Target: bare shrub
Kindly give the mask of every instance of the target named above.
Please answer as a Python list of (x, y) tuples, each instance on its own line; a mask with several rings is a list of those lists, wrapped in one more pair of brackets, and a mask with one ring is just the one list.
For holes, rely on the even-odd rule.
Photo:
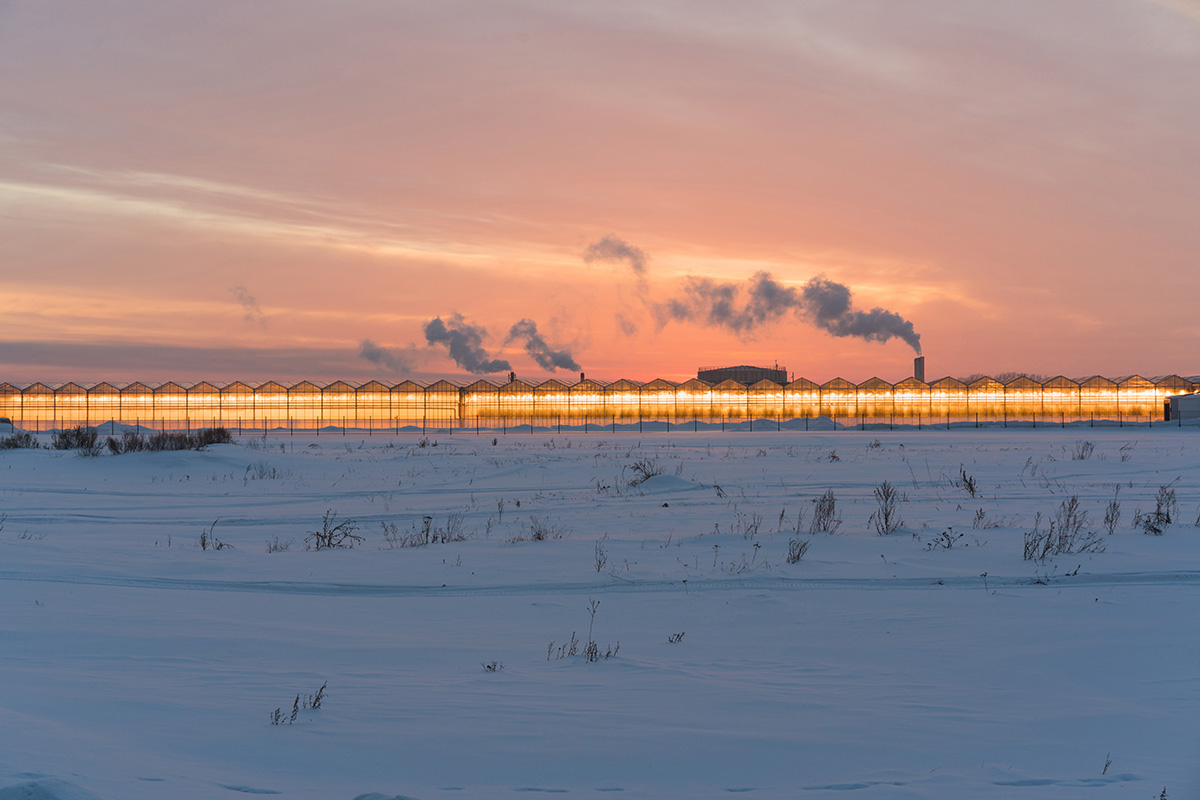
[(789, 539), (788, 550), (786, 561), (789, 564), (794, 564), (799, 562), (807, 552), (812, 541), (793, 538)]
[(382, 549), (390, 550), (466, 541), (469, 537), (465, 530), (465, 519), (462, 513), (452, 513), (447, 516), (446, 523), (442, 526), (436, 526), (432, 515), (422, 516), (420, 528), (414, 522), (410, 523), (410, 529), (406, 532), (402, 532), (396, 522), (380, 522), (385, 545)]
[(203, 551), (211, 550), (234, 549), (232, 545), (225, 543), (214, 536), (215, 525), (220, 521), (218, 517), (207, 529), (203, 528), (196, 545)]
[(903, 498), (897, 489), (885, 480), (873, 491), (878, 508), (872, 514), (868, 523), (873, 525), (878, 535), (888, 535), (899, 529), (904, 523), (899, 514), (899, 506)]
[(748, 517), (738, 512), (735, 516), (733, 529), (732, 533), (741, 535), (747, 540), (752, 539), (758, 535), (763, 519), (761, 515), (752, 512)]
[(596, 572), (602, 572), (608, 561), (608, 555), (607, 551), (599, 541), (595, 543), (595, 560), (594, 564)]
[(628, 482), (628, 486), (638, 486), (651, 478), (664, 474), (666, 470), (656, 460), (649, 458), (643, 458), (635, 461), (626, 468), (634, 475)]
[(990, 519), (983, 508), (979, 508), (976, 512), (972, 524), (972, 528), (985, 530), (995, 528), (1001, 526), (1001, 520), (997, 519)]
[(670, 634), (667, 641), (672, 644), (680, 643), (685, 635), (686, 631), (681, 631), (681, 632)]
[(939, 549), (943, 549), (947, 550), (951, 549), (963, 538), (964, 534), (960, 532), (956, 533), (951, 526), (924, 543), (928, 551)]
[(1088, 513), (1080, 508), (1077, 496), (1073, 495), (1061, 502), (1047, 528), (1042, 531), (1040, 511), (1036, 516), (1033, 530), (1026, 532), (1024, 536), (1024, 560), (1042, 562), (1051, 556), (1090, 552), (1095, 553), (1104, 552), (1106, 546), (1103, 539), (1095, 532), (1087, 529)]
[(106, 446), (113, 455), (118, 455), (146, 450), (148, 446), (146, 438), (138, 432), (133, 430), (128, 430), (123, 432), (119, 438), (107, 437)]
[(1086, 460), (1090, 459), (1095, 448), (1095, 442), (1084, 440), (1078, 440), (1070, 451), (1070, 456), (1071, 460)]
[(1120, 484), (1114, 485), (1114, 494), (1112, 499), (1107, 502), (1103, 523), (1106, 533), (1111, 536), (1119, 523), (1121, 516), (1121, 505), (1118, 499)]
[(232, 434), (224, 427), (200, 429), (196, 431), (161, 431), (148, 436), (133, 430), (124, 431), (119, 437), (107, 437), (105, 445), (113, 455), (147, 451), (155, 452), (187, 450), (199, 450), (211, 444), (231, 443), (233, 439)]
[(531, 515), (527, 530), (529, 539), (533, 541), (540, 541), (561, 539), (571, 530), (557, 521), (551, 521), (544, 517)]
[(35, 449), (39, 447), (37, 440), (33, 435), (27, 432), (17, 432), (0, 439), (0, 450), (13, 449)]
[(321, 531), (309, 531), (305, 538), (306, 550), (339, 549), (350, 549), (366, 540), (354, 532), (359, 529), (356, 520), (350, 518), (340, 523), (336, 522), (337, 513), (327, 510), (324, 514)]
[(957, 477), (953, 478), (950, 482), (952, 486), (959, 488), (967, 492), (971, 498), (975, 498), (979, 490), (976, 478), (966, 473), (964, 465), (960, 465), (959, 473)]
[(55, 450), (76, 450), (80, 455), (89, 456), (99, 455), (101, 451), (98, 442), (98, 434), (95, 428), (89, 428), (82, 426), (77, 426), (73, 428), (55, 432), (52, 437), (51, 447)]
[(267, 554), (289, 550), (293, 543), (293, 539), (282, 540), (276, 535), (270, 540), (266, 542), (266, 550)]
[(1151, 535), (1162, 535), (1167, 525), (1171, 524), (1178, 515), (1178, 507), (1174, 488), (1169, 484), (1160, 486), (1155, 498), (1155, 510), (1146, 514), (1135, 514), (1134, 525), (1142, 527), (1144, 533)]
[[(583, 654), (586, 663), (593, 663), (603, 659), (608, 659), (614, 657), (618, 654), (620, 647), (620, 641), (601, 649), (593, 637), (594, 620), (600, 604), (598, 600), (590, 599), (587, 608), (590, 616), (588, 638), (584, 647)], [(561, 660), (579, 654), (579, 640), (573, 631), (570, 640), (564, 644), (556, 646), (556, 642), (551, 641), (547, 648), (547, 660)], [(681, 633), (678, 638), (683, 638)]]
[(282, 707), (278, 707), (270, 714), (270, 721), (272, 725), (288, 725), (296, 723), (300, 710), (317, 710), (321, 708), (327, 686), (327, 681), (322, 684), (315, 694), (304, 696), (300, 694), (296, 695), (290, 715), (282, 712)]
[(809, 530), (812, 535), (821, 532), (832, 535), (840, 528), (842, 521), (838, 515), (836, 498), (832, 489), (828, 489), (822, 496), (813, 500), (813, 514)]

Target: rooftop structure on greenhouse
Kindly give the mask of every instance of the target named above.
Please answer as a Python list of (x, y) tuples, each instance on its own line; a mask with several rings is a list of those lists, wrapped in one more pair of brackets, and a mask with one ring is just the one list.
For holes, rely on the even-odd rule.
[(750, 386), (763, 380), (769, 380), (782, 385), (788, 383), (788, 374), (786, 369), (777, 364), (773, 367), (743, 365), (724, 367), (701, 367), (698, 371), (697, 378), (708, 383), (715, 384), (730, 380)]

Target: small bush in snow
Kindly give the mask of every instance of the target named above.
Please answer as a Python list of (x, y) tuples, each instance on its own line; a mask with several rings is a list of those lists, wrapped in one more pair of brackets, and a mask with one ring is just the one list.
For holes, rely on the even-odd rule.
[(354, 532), (358, 529), (357, 520), (349, 519), (340, 523), (336, 523), (337, 513), (327, 509), (323, 518), (321, 531), (309, 531), (305, 539), (307, 550), (337, 549), (350, 549), (366, 540)]
[(510, 538), (507, 542), (514, 543), (528, 541), (540, 541), (561, 539), (570, 532), (569, 528), (556, 521), (551, 521), (543, 517), (531, 515), (528, 525), (522, 524), (522, 533)]
[(814, 507), (809, 531), (813, 534), (821, 532), (833, 535), (843, 523), (837, 512), (837, 502), (833, 490), (829, 489), (819, 498), (813, 499)]
[(39, 447), (35, 437), (31, 434), (27, 432), (19, 432), (0, 439), (0, 450), (11, 449), (35, 449)]
[(270, 540), (266, 542), (266, 550), (267, 554), (289, 550), (294, 541), (290, 539), (281, 541), (277, 535)]
[(950, 481), (951, 485), (966, 491), (972, 499), (978, 494), (978, 484), (975, 477), (967, 474), (964, 467), (960, 465), (959, 475)]
[(879, 486), (874, 489), (874, 495), (877, 505), (877, 510), (872, 513), (869, 521), (879, 535), (888, 535), (899, 529), (904, 523), (899, 514), (899, 505), (904, 499), (895, 487), (885, 480)]
[(797, 563), (803, 558), (807, 551), (811, 542), (810, 540), (804, 540), (793, 538), (789, 539), (788, 552), (786, 559), (787, 564), (793, 564)]
[(440, 544), (466, 541), (469, 537), (465, 530), (465, 522), (462, 513), (452, 513), (447, 516), (446, 525), (439, 527), (434, 525), (434, 517), (430, 515), (423, 516), (419, 530), (414, 522), (410, 523), (410, 529), (406, 532), (401, 532), (395, 522), (380, 522), (385, 545), (382, 549), (390, 550), (425, 546), (432, 544)]
[(207, 529), (203, 529), (197, 542), (197, 547), (203, 551), (211, 550), (234, 549), (232, 545), (228, 545), (217, 538), (214, 534), (215, 526), (219, 520), (213, 522)]
[(633, 477), (628, 481), (628, 485), (632, 487), (640, 485), (650, 478), (665, 474), (665, 469), (658, 462), (650, 458), (643, 458), (635, 461), (627, 468), (633, 473)]
[(1082, 440), (1076, 442), (1073, 448), (1070, 452), (1070, 456), (1072, 460), (1086, 460), (1090, 459), (1095, 448), (1095, 442)]
[(1107, 546), (1096, 532), (1086, 529), (1088, 513), (1080, 508), (1077, 496), (1073, 495), (1062, 502), (1045, 530), (1041, 529), (1041, 512), (1036, 515), (1034, 529), (1024, 534), (1024, 560), (1044, 562), (1046, 558), (1057, 555), (1091, 552), (1096, 553), (1103, 552)]
[(80, 455), (91, 456), (99, 455), (98, 436), (96, 429), (79, 426), (73, 428), (55, 432), (52, 437), (51, 445), (53, 449), (62, 450), (77, 450)]
[(1111, 536), (1119, 523), (1121, 515), (1121, 507), (1118, 497), (1120, 488), (1120, 484), (1114, 485), (1114, 494), (1112, 499), (1107, 502), (1103, 524), (1107, 534)]
[(304, 696), (297, 694), (294, 701), (290, 715), (283, 712), (281, 706), (274, 710), (270, 716), (271, 725), (288, 725), (296, 723), (300, 710), (317, 710), (321, 708), (324, 698), (327, 681), (325, 681), (315, 694)]

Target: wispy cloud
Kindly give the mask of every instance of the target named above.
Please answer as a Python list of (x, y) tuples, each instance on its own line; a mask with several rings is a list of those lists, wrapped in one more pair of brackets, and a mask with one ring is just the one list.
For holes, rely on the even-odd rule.
[(244, 312), (244, 320), (248, 323), (254, 324), (266, 329), (268, 325), (267, 317), (260, 307), (257, 301), (244, 286), (239, 284), (229, 288)]

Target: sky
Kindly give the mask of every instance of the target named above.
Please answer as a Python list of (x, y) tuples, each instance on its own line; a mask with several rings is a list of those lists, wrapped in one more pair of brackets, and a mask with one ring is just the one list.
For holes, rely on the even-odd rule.
[(1018, 372), (1066, 376), (1200, 374), (1200, 137), (1200, 0), (880, 0), (513, 2), (507, 0), (204, 2), (0, 0), (0, 382), (297, 381), (506, 378), (687, 379), (701, 366), (777, 363), (809, 379), (904, 379), (920, 346), (928, 378)]

